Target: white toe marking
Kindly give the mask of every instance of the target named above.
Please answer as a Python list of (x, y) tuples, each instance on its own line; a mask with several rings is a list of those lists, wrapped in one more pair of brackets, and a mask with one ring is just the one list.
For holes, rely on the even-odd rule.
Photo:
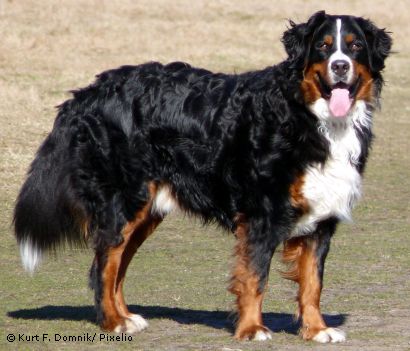
[(333, 343), (342, 342), (346, 341), (346, 334), (342, 330), (335, 328), (328, 328), (326, 329), (321, 331), (312, 339), (315, 341), (321, 343), (327, 343), (331, 342)]
[(339, 329), (335, 328), (329, 328), (326, 330), (329, 335), (330, 335), (332, 344), (333, 343), (342, 342), (346, 341), (346, 333), (343, 331)]
[(119, 325), (115, 327), (114, 332), (119, 334), (120, 333), (134, 334), (139, 332), (143, 330), (148, 327), (148, 322), (141, 316), (136, 314), (132, 314), (126, 319), (125, 320), (125, 325)]
[(118, 334), (122, 333), (123, 327), (122, 325), (117, 325), (119, 326), (115, 327), (114, 332)]
[(320, 343), (326, 343), (330, 342), (330, 337), (326, 332), (322, 330), (323, 331), (321, 331), (313, 337), (313, 340)]
[(254, 340), (258, 341), (262, 341), (271, 340), (272, 338), (271, 334), (267, 331), (266, 331), (261, 330), (257, 331), (253, 339)]
[(141, 316), (137, 314), (133, 314), (129, 316), (130, 319), (138, 329), (137, 331), (141, 331), (145, 329), (149, 326), (148, 322)]
[(142, 330), (130, 319), (126, 319), (125, 322), (125, 327), (123, 331), (123, 333), (132, 334), (136, 333)]

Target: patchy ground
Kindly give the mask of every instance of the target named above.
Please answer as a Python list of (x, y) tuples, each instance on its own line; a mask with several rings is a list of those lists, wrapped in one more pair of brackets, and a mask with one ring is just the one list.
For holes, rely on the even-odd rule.
[[(342, 345), (319, 345), (303, 342), (297, 335), (298, 325), (293, 321), (295, 286), (279, 278), (280, 263), (274, 261), (264, 307), (266, 324), (275, 332), (273, 340), (265, 343), (237, 342), (232, 339), (232, 318), (229, 313), (234, 299), (226, 290), (231, 264), (232, 237), (214, 228), (204, 228), (182, 216), (171, 216), (140, 250), (129, 271), (126, 292), (131, 308), (149, 319), (150, 328), (131, 340), (97, 341), (101, 337), (107, 338), (94, 323), (93, 297), (87, 286), (87, 275), (91, 260), (91, 252), (70, 250), (46, 261), (34, 278), (22, 271), (10, 224), (15, 197), (34, 152), (52, 125), (55, 114), (54, 106), (67, 98), (66, 90), (88, 84), (96, 73), (108, 68), (152, 60), (168, 61), (182, 60), (217, 71), (236, 72), (263, 67), (280, 61), (285, 56), (279, 40), (288, 17), (301, 22), (315, 11), (323, 8), (323, 2), (295, 0), (279, 6), (275, 1), (168, 1), (164, 0), (120, 1), (74, 0), (67, 2), (48, 0), (39, 2), (2, 0), (0, 4), (0, 167), (0, 282), (0, 349), (45, 350), (68, 349), (72, 350), (117, 348), (127, 350), (300, 350), (308, 349), (339, 350), (410, 350), (410, 208), (410, 121), (410, 35), (408, 1), (401, 0), (390, 3), (380, 0), (365, 2), (348, 0), (324, 7), (329, 13), (349, 13), (372, 18), (378, 25), (386, 27), (393, 32), (396, 53), (387, 61), (383, 108), (375, 120), (376, 141), (366, 174), (364, 199), (355, 211), (355, 224), (341, 226), (334, 240), (327, 264), (322, 308), (330, 325), (343, 328), (348, 334), (348, 341)], [(9, 333), (18, 336), (13, 344), (5, 339)], [(28, 337), (33, 341), (18, 341), (19, 334)], [(73, 337), (85, 336), (85, 340), (74, 342)], [(46, 333), (45, 342), (35, 340), (35, 334), (41, 339)], [(87, 341), (95, 332), (97, 340)]]

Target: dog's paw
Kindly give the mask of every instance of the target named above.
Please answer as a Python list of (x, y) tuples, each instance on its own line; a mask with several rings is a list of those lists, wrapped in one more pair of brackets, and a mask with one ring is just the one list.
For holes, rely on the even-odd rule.
[(335, 343), (342, 342), (346, 341), (346, 336), (345, 332), (339, 329), (335, 328), (328, 328), (318, 332), (312, 339), (313, 340), (320, 343), (330, 343), (328, 342)]
[(264, 341), (272, 339), (272, 335), (268, 328), (264, 326), (253, 326), (242, 330), (238, 330), (235, 334), (235, 338), (241, 340), (249, 340)]
[(124, 324), (120, 325), (117, 326), (114, 330), (115, 333), (119, 333), (134, 334), (139, 332), (147, 328), (148, 326), (148, 322), (141, 316), (137, 314), (131, 314), (129, 317), (124, 319)]
[(145, 329), (149, 326), (148, 322), (141, 316), (137, 314), (131, 314), (129, 317), (136, 327), (137, 327), (138, 331), (141, 331)]

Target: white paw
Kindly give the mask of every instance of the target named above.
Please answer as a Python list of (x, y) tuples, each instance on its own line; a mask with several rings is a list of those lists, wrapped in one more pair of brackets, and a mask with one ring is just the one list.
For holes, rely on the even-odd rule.
[(328, 328), (326, 329), (321, 331), (314, 337), (313, 338), (314, 341), (321, 343), (329, 343), (329, 342), (333, 343), (342, 342), (346, 341), (346, 334), (342, 330), (335, 328)]
[(260, 341), (272, 340), (272, 336), (270, 332), (269, 331), (259, 330), (254, 334), (253, 340)]
[(148, 322), (141, 316), (137, 314), (131, 314), (129, 317), (134, 324), (138, 329), (137, 331), (141, 331), (145, 329), (149, 326)]
[(118, 325), (114, 330), (115, 333), (119, 333), (134, 334), (139, 332), (143, 330), (148, 327), (148, 322), (141, 316), (136, 314), (132, 314), (123, 322), (126, 324), (122, 325)]

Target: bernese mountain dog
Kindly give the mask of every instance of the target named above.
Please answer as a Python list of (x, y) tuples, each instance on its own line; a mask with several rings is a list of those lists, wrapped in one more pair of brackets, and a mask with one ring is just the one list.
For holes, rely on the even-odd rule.
[(73, 98), (61, 104), (52, 130), (39, 149), (17, 200), (14, 215), (14, 227), (24, 266), (30, 272), (36, 268), (44, 252), (66, 243), (88, 242), (93, 246), (95, 256), (90, 272), (90, 285), (95, 293), (95, 305), (98, 323), (104, 330), (119, 333), (137, 333), (149, 325), (142, 316), (130, 313), (124, 300), (123, 287), (127, 267), (140, 246), (168, 214), (175, 209), (197, 216), (205, 223), (214, 222), (234, 233), (237, 241), (235, 250), (236, 260), (229, 289), (236, 297), (238, 317), (234, 337), (243, 340), (271, 340), (271, 333), (263, 322), (261, 308), (273, 253), (283, 242), (283, 261), (289, 265), (289, 271), (283, 275), (299, 284), (298, 299), (302, 338), (323, 343), (345, 341), (344, 331), (327, 326), (320, 312), (320, 300), (325, 262), (331, 239), (339, 222), (349, 220), (352, 208), (361, 195), (361, 181), (372, 138), (372, 115), (379, 102), (383, 81), (381, 72), (392, 45), (390, 34), (362, 17), (328, 15), (322, 11), (314, 14), (306, 23), (296, 24), (291, 21), (282, 38), (288, 57), (277, 65), (241, 74), (213, 73), (179, 61), (165, 65), (155, 62), (105, 71), (88, 87), (73, 91)]

